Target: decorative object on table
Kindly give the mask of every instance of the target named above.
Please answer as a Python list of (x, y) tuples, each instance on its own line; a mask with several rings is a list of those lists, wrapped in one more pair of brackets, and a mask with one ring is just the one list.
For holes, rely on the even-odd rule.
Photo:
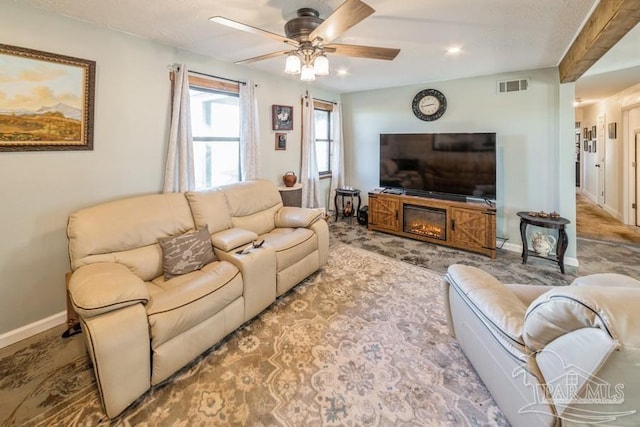
[(348, 200), (347, 200), (343, 210), (343, 213), (344, 217), (351, 217), (353, 213), (353, 208), (351, 202)]
[(275, 136), (275, 149), (278, 150), (286, 150), (286, 144), (287, 142), (286, 137), (287, 137), (286, 133), (276, 133)]
[(540, 232), (535, 232), (532, 236), (531, 240), (533, 249), (538, 255), (546, 257), (552, 250), (555, 246), (557, 241), (555, 237), (551, 235)]
[(293, 106), (272, 105), (272, 126), (273, 130), (293, 130)]
[(616, 122), (613, 122), (608, 124), (608, 135), (609, 139), (616, 139), (617, 137), (617, 126)]
[(536, 212), (530, 211), (532, 212), (528, 212), (528, 216), (529, 215), (533, 217), (535, 217), (539, 214)]
[(286, 187), (292, 187), (296, 184), (297, 180), (297, 177), (293, 171), (287, 171), (283, 176), (282, 180)]
[(415, 116), (421, 120), (428, 121), (438, 120), (445, 112), (447, 108), (447, 101), (445, 95), (441, 92), (435, 89), (424, 89), (416, 94), (412, 102), (412, 110)]
[(544, 212), (545, 211), (541, 211), (537, 213), (537, 216), (541, 218), (546, 218), (548, 217), (548, 213)]
[[(11, 94), (0, 99), (0, 151), (36, 151), (93, 150), (93, 124), (96, 62), (93, 61), (24, 48), (0, 44), (0, 61), (3, 65), (2, 72), (4, 78), (0, 79), (0, 94)], [(24, 77), (34, 75), (38, 78)]]
[(555, 212), (550, 213), (550, 218), (555, 220), (560, 218), (560, 214), (558, 212), (554, 211)]

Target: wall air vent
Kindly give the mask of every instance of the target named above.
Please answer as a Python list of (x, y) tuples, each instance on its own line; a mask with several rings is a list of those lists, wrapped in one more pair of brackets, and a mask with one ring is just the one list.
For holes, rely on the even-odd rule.
[(498, 93), (503, 93), (523, 91), (527, 90), (529, 85), (529, 78), (525, 79), (509, 80), (502, 81), (498, 81), (497, 84)]

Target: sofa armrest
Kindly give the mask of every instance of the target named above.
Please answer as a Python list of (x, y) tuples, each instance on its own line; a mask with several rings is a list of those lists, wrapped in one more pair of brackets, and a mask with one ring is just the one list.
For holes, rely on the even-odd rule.
[(307, 228), (322, 217), (322, 212), (318, 210), (314, 209), (294, 207), (283, 207), (276, 213), (275, 220), (275, 226), (279, 228)]
[(83, 266), (75, 270), (71, 276), (69, 283), (69, 296), (74, 308), (80, 317), (88, 318), (129, 306), (140, 303), (145, 304), (149, 301), (149, 292), (143, 280), (131, 272), (126, 266), (116, 263), (96, 263)]
[(228, 252), (239, 247), (250, 243), (258, 238), (258, 235), (254, 232), (240, 228), (232, 228), (213, 234), (211, 238), (213, 246), (225, 252)]
[(501, 334), (514, 344), (524, 346), (522, 335), (523, 324), (526, 307), (518, 297), (506, 286), (490, 274), (476, 267), (454, 264), (449, 267), (445, 279), (446, 283), (453, 287), (460, 296), (490, 329)]

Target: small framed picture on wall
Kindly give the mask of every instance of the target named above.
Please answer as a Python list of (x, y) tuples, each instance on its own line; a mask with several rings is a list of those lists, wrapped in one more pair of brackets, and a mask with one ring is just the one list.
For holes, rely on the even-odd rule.
[(273, 130), (293, 130), (293, 106), (272, 105), (272, 124)]
[(616, 122), (613, 122), (608, 124), (608, 135), (609, 139), (616, 139), (617, 135), (617, 127)]
[(278, 150), (286, 150), (286, 145), (287, 139), (286, 141), (287, 134), (285, 133), (276, 133), (275, 136), (275, 149)]

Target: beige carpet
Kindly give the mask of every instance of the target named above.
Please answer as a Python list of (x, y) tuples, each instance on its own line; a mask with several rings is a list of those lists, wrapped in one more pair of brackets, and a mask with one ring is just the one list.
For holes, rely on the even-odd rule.
[[(471, 426), (507, 425), (506, 421), (455, 342), (448, 334), (441, 292), (441, 276), (425, 269), (343, 244), (332, 245), (328, 265), (282, 298), (259, 316), (163, 384), (152, 389), (115, 421), (114, 425), (193, 426), (225, 425), (282, 426), (446, 425)], [(108, 425), (100, 406), (92, 372), (78, 336), (63, 341), (58, 335), (46, 334), (25, 348), (0, 360), (0, 421), (4, 425)]]

